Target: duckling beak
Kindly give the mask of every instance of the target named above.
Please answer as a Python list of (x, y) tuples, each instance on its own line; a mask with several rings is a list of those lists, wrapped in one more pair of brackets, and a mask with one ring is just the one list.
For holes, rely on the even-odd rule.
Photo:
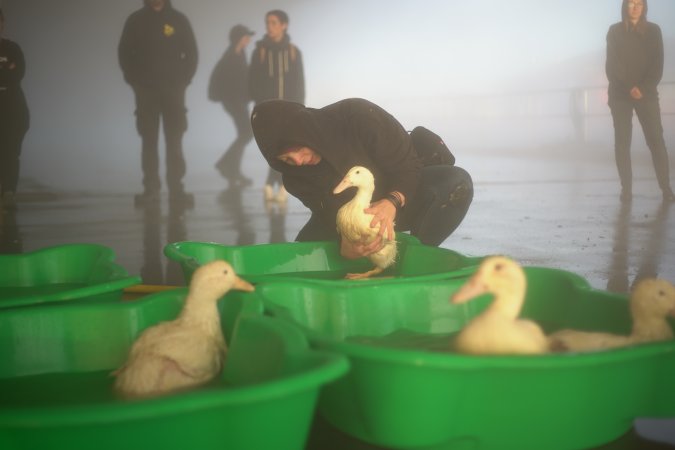
[(247, 292), (251, 292), (255, 290), (254, 286), (248, 282), (239, 277), (237, 277), (234, 282), (233, 287), (234, 289)]
[(338, 194), (342, 192), (346, 189), (353, 186), (351, 182), (348, 178), (344, 178), (334, 189), (333, 192), (334, 194)]
[(486, 292), (485, 288), (479, 281), (479, 280), (474, 277), (469, 280), (457, 291), (451, 296), (451, 302), (454, 304), (459, 304), (467, 302), (475, 297), (482, 294)]

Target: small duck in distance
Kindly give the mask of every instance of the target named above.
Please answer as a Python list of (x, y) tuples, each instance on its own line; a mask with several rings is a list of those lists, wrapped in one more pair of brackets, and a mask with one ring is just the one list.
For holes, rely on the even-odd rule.
[(254, 286), (237, 276), (230, 264), (220, 259), (203, 265), (194, 272), (182, 310), (175, 320), (160, 323), (143, 331), (132, 346), (125, 364), (112, 373), (116, 377), (113, 388), (123, 398), (140, 398), (153, 397), (184, 390), (202, 385), (210, 381), (220, 373), (227, 350), (225, 339), (222, 332), (217, 302), (230, 290), (253, 291)]
[[(375, 181), (372, 172), (363, 166), (355, 166), (350, 169), (342, 180), (333, 191), (335, 195), (351, 187), (357, 187), (357, 192), (353, 198), (339, 209), (336, 220), (337, 230), (343, 239), (355, 243), (370, 243), (378, 237), (379, 227), (370, 227), (374, 215), (363, 212), (370, 206), (375, 186)], [(379, 274), (395, 263), (397, 254), (397, 243), (395, 239), (391, 240), (383, 236), (383, 247), (378, 251), (367, 256), (375, 266), (372, 270), (362, 273), (350, 273), (344, 278), (351, 279), (364, 279)]]

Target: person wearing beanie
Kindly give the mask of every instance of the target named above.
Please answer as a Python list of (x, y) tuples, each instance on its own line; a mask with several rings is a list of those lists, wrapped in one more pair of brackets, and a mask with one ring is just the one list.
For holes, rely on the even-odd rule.
[(119, 63), (126, 82), (132, 87), (136, 102), (136, 125), (142, 141), (143, 193), (135, 197), (137, 205), (155, 201), (159, 198), (160, 187), (158, 146), (160, 120), (163, 128), (166, 148), (166, 181), (171, 202), (190, 206), (193, 201), (192, 196), (184, 191), (183, 180), (186, 170), (182, 144), (183, 135), (187, 129), (187, 112), (185, 104), (185, 92), (196, 71), (198, 55), (194, 34), (187, 17), (172, 7), (170, 0), (144, 0), (144, 6), (127, 17), (118, 47)]
[(607, 34), (606, 74), (609, 82), (608, 91), (608, 103), (613, 119), (615, 143), (615, 157), (622, 189), (620, 197), (622, 202), (630, 202), (632, 198), (632, 174), (630, 150), (632, 135), (632, 119), (634, 110), (641, 124), (647, 145), (651, 153), (658, 183), (662, 191), (664, 202), (675, 202), (675, 195), (670, 186), (668, 156), (663, 135), (658, 89), (663, 74), (664, 58), (663, 40), (659, 26), (647, 21), (647, 0), (623, 0), (621, 8), (622, 21), (611, 25)]
[[(303, 61), (301, 52), (292, 42), (287, 32), (289, 23), (288, 15), (283, 10), (272, 10), (265, 15), (266, 27), (266, 35), (258, 41), (252, 55), (249, 73), (249, 87), (250, 93), (256, 105), (266, 100), (275, 99), (281, 99), (301, 103), (305, 103), (305, 87)], [(281, 179), (281, 174), (270, 167), (264, 186), (265, 201), (276, 200), (282, 203), (286, 202), (286, 190)], [(278, 189), (276, 195), (273, 190), (276, 185)]]
[(241, 173), (241, 162), (246, 145), (250, 142), (253, 136), (251, 131), (249, 105), (251, 100), (248, 90), (248, 65), (246, 55), (246, 49), (254, 32), (240, 24), (232, 27), (229, 33), (229, 46), (215, 66), (210, 78), (208, 94), (210, 100), (220, 102), (227, 113), (231, 116), (235, 126), (237, 135), (223, 155), (215, 165), (223, 177), (227, 179), (230, 187), (241, 187), (250, 185), (253, 181)]
[(23, 140), (29, 128), (29, 111), (21, 84), (26, 68), (23, 52), (18, 44), (4, 37), (5, 16), (0, 8), (0, 201), (4, 209), (14, 209), (16, 205), (15, 195), (17, 188), (19, 176), (20, 156)]

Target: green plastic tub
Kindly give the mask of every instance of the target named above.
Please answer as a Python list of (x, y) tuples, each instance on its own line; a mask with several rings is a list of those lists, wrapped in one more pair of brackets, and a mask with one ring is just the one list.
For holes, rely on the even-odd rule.
[(483, 258), (466, 256), (451, 250), (423, 245), (415, 237), (402, 233), (397, 233), (399, 252), (397, 263), (380, 276), (365, 280), (344, 280), (344, 276), (349, 272), (363, 272), (373, 267), (368, 259), (349, 260), (340, 256), (337, 242), (298, 242), (274, 244), (263, 244), (247, 246), (229, 246), (217, 243), (188, 241), (169, 244), (164, 249), (165, 256), (180, 264), (187, 284), (197, 266), (216, 259), (224, 259), (230, 262), (238, 274), (252, 282), (290, 278), (300, 280), (320, 280), (325, 282), (356, 283), (367, 283), (397, 280), (416, 278), (430, 279), (465, 276), (473, 271)]
[[(675, 417), (675, 342), (660, 343), (589, 354), (553, 354), (530, 356), (471, 356), (452, 353), (450, 344), (455, 333), (492, 301), (488, 294), (462, 305), (452, 305), (448, 300), (464, 280), (454, 279), (392, 284), (351, 285), (342, 290), (314, 282), (279, 282), (259, 284), (255, 293), (261, 297), (269, 314), (291, 321), (302, 328), (315, 348), (345, 354), (353, 367), (347, 376), (324, 390), (319, 403), (320, 412), (330, 424), (345, 433), (372, 444), (394, 449), (540, 449), (555, 450), (584, 449), (608, 442), (627, 432), (635, 417)], [(547, 333), (566, 327), (629, 333), (630, 317), (626, 296), (591, 289), (587, 282), (577, 275), (555, 269), (525, 268), (529, 284), (523, 315), (539, 322)]]
[(230, 346), (221, 380), (196, 390), (149, 400), (123, 401), (113, 396), (110, 372), (122, 364), (132, 343), (142, 330), (160, 321), (173, 319), (181, 308), (187, 290), (179, 289), (146, 297), (138, 301), (97, 303), (84, 302), (0, 311), (0, 448), (4, 450), (177, 449), (223, 450), (277, 449), (302, 450), (307, 439), (320, 387), (346, 373), (349, 364), (343, 356), (310, 349), (304, 336), (298, 328), (277, 319), (262, 316), (260, 302), (234, 291), (219, 303), (224, 332)]
[(111, 248), (95, 244), (68, 244), (45, 248), (24, 254), (0, 255), (0, 309), (20, 306), (80, 299), (84, 298), (102, 300), (121, 298), (123, 289), (141, 282), (140, 276), (130, 276), (124, 268), (114, 262), (116, 256)]

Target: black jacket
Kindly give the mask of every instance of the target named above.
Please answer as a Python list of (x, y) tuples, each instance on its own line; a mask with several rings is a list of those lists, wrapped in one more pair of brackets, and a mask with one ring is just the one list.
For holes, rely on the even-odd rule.
[[(422, 165), (412, 145), (409, 134), (393, 116), (378, 106), (366, 100), (353, 98), (342, 100), (319, 109), (309, 108), (299, 103), (277, 100), (263, 102), (255, 107), (252, 114), (252, 125), (256, 141), (263, 155), (271, 167), (281, 172), (285, 188), (313, 212), (321, 217), (327, 226), (334, 227), (338, 209), (353, 196), (354, 192), (347, 192), (336, 196), (331, 192), (351, 167), (358, 165), (364, 166), (373, 172), (376, 186), (373, 201), (380, 199), (387, 193), (396, 190), (404, 194), (408, 205), (414, 202)], [(292, 145), (307, 146), (321, 155), (323, 159), (319, 165), (294, 167), (281, 162), (276, 158), (281, 151)]]
[(246, 60), (246, 56), (243, 49), (238, 55), (235, 50), (236, 44), (231, 44), (215, 66), (210, 78), (208, 90), (208, 96), (210, 100), (216, 101), (229, 104), (246, 104), (251, 100), (248, 91), (248, 66)]
[(286, 34), (281, 42), (274, 42), (267, 36), (257, 42), (251, 58), (249, 73), (249, 91), (252, 99), (257, 103), (272, 99), (281, 99), (301, 103), (305, 102), (305, 90), (304, 71), (301, 51), (290, 42), (290, 37)]
[(606, 72), (609, 83), (608, 92), (609, 100), (615, 99), (630, 99), (630, 91), (635, 85), (639, 88), (645, 98), (653, 98), (658, 96), (657, 87), (663, 75), (664, 55), (662, 35), (659, 26), (653, 23), (647, 22), (643, 34), (632, 28), (627, 29), (623, 22), (612, 24), (607, 34), (607, 49)]
[(11, 121), (13, 127), (17, 128), (17, 132), (24, 132), (28, 129), (29, 115), (25, 97), (21, 86), (21, 82), (24, 76), (26, 67), (23, 53), (19, 45), (10, 40), (0, 38), (0, 120), (5, 121)]
[(168, 0), (165, 6), (159, 13), (147, 5), (128, 16), (118, 47), (119, 62), (126, 81), (132, 86), (155, 87), (186, 87), (191, 81), (197, 68), (198, 53), (192, 28), (186, 16), (173, 8)]

